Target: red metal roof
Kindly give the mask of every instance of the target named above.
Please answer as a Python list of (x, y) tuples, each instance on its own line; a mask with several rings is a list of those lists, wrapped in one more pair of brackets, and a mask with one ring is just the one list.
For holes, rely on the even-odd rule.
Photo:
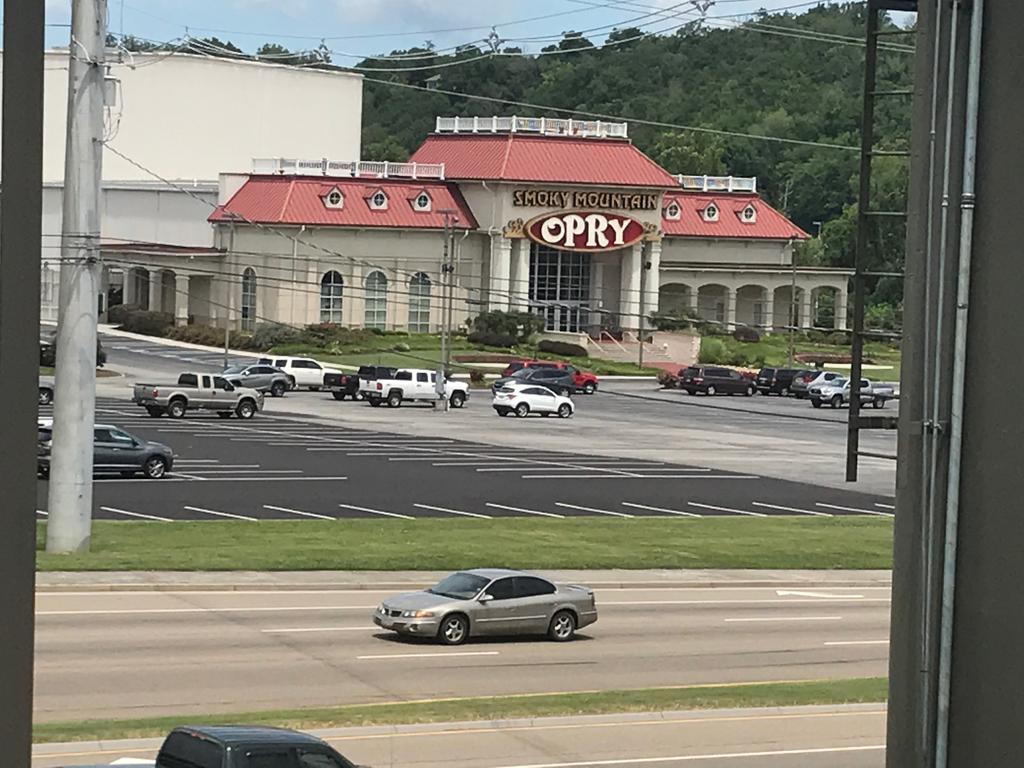
[(621, 140), (542, 136), (511, 133), (490, 135), (482, 134), (430, 135), (409, 160), (418, 163), (445, 163), (445, 177), (456, 180), (493, 180), (655, 188), (679, 186), (677, 180), (626, 140)]
[[(251, 176), (225, 205), (220, 206), (208, 219), (212, 222), (226, 222), (239, 219), (259, 224), (274, 224), (351, 227), (443, 229), (444, 218), (440, 211), (447, 209), (457, 211), (458, 228), (477, 229), (477, 223), (459, 190), (452, 184), (434, 180), (355, 178), (326, 179), (321, 177), (269, 176)], [(368, 201), (379, 189), (389, 198), (386, 210), (373, 210)], [(344, 196), (341, 209), (326, 207), (324, 199), (335, 188)], [(414, 199), (424, 190), (431, 199), (430, 211), (418, 211), (413, 206)]]
[[(716, 238), (771, 239), (777, 240), (807, 239), (809, 235), (755, 195), (730, 193), (719, 194), (680, 192), (671, 192), (664, 195), (662, 214), (662, 231), (665, 236)], [(718, 221), (705, 221), (703, 212), (713, 202), (719, 211)], [(678, 220), (666, 218), (666, 211), (673, 202), (679, 205), (680, 213)], [(742, 220), (741, 213), (749, 204), (755, 210), (755, 220), (751, 222)]]

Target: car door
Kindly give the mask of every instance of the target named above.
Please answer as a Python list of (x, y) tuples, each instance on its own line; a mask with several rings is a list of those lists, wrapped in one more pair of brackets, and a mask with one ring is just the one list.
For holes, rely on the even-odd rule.
[(748, 386), (748, 380), (741, 374), (735, 371), (731, 371), (729, 384), (731, 392), (738, 393), (745, 393)]
[(119, 429), (110, 429), (111, 444), (116, 464), (123, 469), (135, 469), (141, 467), (144, 453), (142, 446), (133, 436)]
[(496, 581), (485, 590), (485, 594), (493, 594), (495, 599), (483, 604), (489, 608), (494, 615), (486, 617), (493, 620), (486, 622), (488, 634), (529, 634), (537, 632), (546, 625), (547, 617), (546, 603), (550, 598), (544, 596), (537, 582), (544, 581), (530, 577), (506, 577)]
[(509, 606), (513, 612), (518, 633), (542, 633), (547, 631), (555, 603), (553, 597), (557, 587), (547, 580), (531, 576), (514, 577), (515, 585), (514, 605)]
[(263, 366), (254, 366), (244, 370), (240, 381), (242, 386), (255, 389), (261, 390), (269, 387), (269, 376), (267, 372), (272, 369), (267, 368)]
[(550, 389), (540, 386), (535, 386), (527, 389), (524, 393), (528, 397), (528, 401), (531, 411), (542, 413), (552, 413), (556, 411), (556, 399), (555, 395)]
[(108, 428), (94, 428), (94, 455), (93, 460), (95, 472), (108, 472), (117, 470), (118, 463), (116, 446)]
[(236, 399), (233, 391), (228, 391), (229, 383), (225, 378), (218, 376), (213, 376), (212, 385), (210, 392), (209, 403), (208, 408), (223, 409), (230, 406)]
[(434, 388), (430, 381), (430, 374), (425, 371), (417, 371), (415, 375), (415, 397), (418, 398), (428, 399), (436, 396)]
[(513, 577), (504, 577), (493, 581), (482, 593), (491, 599), (477, 603), (471, 619), (477, 633), (482, 634), (508, 634), (513, 624), (510, 609), (515, 592), (515, 587)]

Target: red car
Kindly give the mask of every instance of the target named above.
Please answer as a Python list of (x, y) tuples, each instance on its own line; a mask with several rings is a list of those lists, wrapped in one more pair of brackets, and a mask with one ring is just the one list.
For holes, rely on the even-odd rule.
[(575, 388), (577, 392), (582, 392), (586, 394), (594, 394), (598, 387), (598, 377), (592, 373), (579, 370), (572, 365), (561, 361), (537, 360), (517, 360), (509, 363), (502, 373), (502, 377), (507, 377), (524, 368), (555, 368), (565, 370), (572, 375)]

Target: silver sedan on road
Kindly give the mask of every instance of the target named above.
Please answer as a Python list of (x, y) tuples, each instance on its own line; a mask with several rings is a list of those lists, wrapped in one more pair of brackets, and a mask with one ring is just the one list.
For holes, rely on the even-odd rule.
[(552, 640), (562, 642), (572, 639), (577, 629), (593, 624), (598, 618), (593, 590), (583, 586), (555, 584), (548, 580), (525, 572), (502, 569), (474, 569), (453, 574), (427, 590), (399, 595), (385, 600), (374, 613), (374, 622), (380, 627), (410, 636), (435, 637), (445, 645), (459, 645), (472, 636), (489, 635), (546, 635)]

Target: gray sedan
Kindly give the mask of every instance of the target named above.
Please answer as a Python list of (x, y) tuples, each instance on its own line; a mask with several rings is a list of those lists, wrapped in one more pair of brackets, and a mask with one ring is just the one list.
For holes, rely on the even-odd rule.
[(380, 627), (410, 636), (435, 637), (445, 645), (459, 645), (472, 636), (489, 635), (546, 635), (552, 640), (562, 642), (572, 639), (577, 629), (594, 623), (598, 618), (593, 590), (583, 586), (555, 584), (543, 578), (524, 572), (501, 569), (476, 569), (455, 573), (429, 589), (388, 598), (375, 611), (373, 621)]
[(221, 375), (234, 384), (258, 390), (263, 393), (269, 393), (274, 397), (281, 397), (287, 391), (294, 387), (294, 381), (289, 375), (277, 368), (267, 365), (260, 365), (247, 366), (237, 365), (228, 367), (222, 371)]

